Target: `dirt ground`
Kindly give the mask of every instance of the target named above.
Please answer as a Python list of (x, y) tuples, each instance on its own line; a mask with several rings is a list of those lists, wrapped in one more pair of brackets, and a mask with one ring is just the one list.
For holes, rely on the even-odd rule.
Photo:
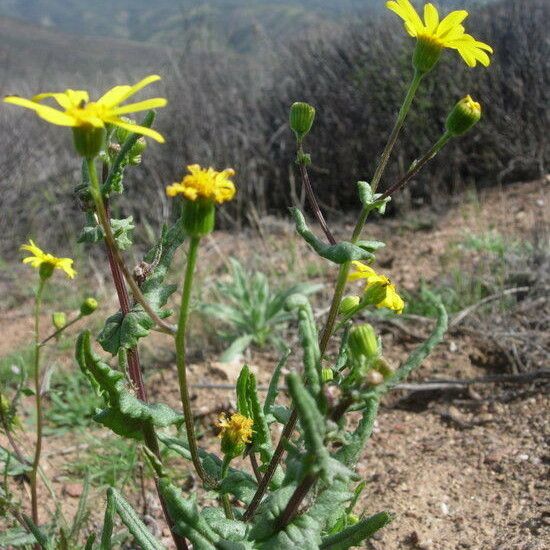
[[(355, 512), (369, 514), (388, 509), (397, 517), (365, 547), (376, 550), (395, 549), (448, 550), (452, 549), (539, 550), (550, 548), (550, 506), (548, 476), (550, 427), (548, 386), (541, 380), (529, 383), (474, 384), (460, 391), (396, 392), (389, 396), (382, 407), (373, 437), (360, 462), (359, 473), (368, 485)], [(474, 201), (458, 200), (446, 213), (422, 217), (430, 222), (419, 228), (417, 213), (409, 225), (401, 220), (391, 220), (371, 226), (369, 237), (386, 241), (389, 252), (382, 252), (377, 260), (401, 288), (415, 289), (421, 276), (427, 280), (441, 273), (443, 263), (433, 260), (444, 255), (448, 244), (463, 234), (465, 229), (484, 231), (496, 228), (505, 235), (527, 237), (539, 223), (549, 224), (545, 195), (549, 183), (540, 181), (491, 190)], [(473, 322), (452, 331), (413, 377), (413, 381), (481, 378), (493, 375), (518, 374), (497, 345), (488, 349), (482, 328)], [(193, 401), (206, 435), (200, 443), (213, 450), (217, 447), (213, 426), (220, 411), (231, 409), (234, 399), (231, 389), (209, 387), (234, 384), (241, 364), (220, 365), (215, 354), (198, 348), (192, 351), (189, 378), (193, 388)], [(145, 344), (144, 355), (154, 357), (146, 373), (152, 400), (161, 400), (177, 408), (179, 400), (172, 352), (166, 352), (166, 336), (156, 335)], [(67, 510), (74, 510), (81, 490), (80, 482), (57, 474), (65, 460), (72, 460), (70, 448), (78, 444), (67, 435), (45, 439), (46, 471), (50, 474)], [(413, 319), (399, 325), (383, 324), (379, 326), (389, 358), (398, 362), (418, 344), (416, 336), (428, 334), (430, 323)], [(0, 348), (0, 357), (20, 347), (33, 329), (28, 316), (3, 311), (0, 316)], [(277, 356), (267, 352), (254, 352), (247, 358), (262, 384), (266, 384)], [(236, 238), (228, 233), (218, 233), (207, 252), (211, 264), (222, 263), (217, 253)], [(166, 530), (158, 519), (160, 510), (151, 503), (149, 523), (169, 543)], [(249, 240), (241, 239), (232, 252), (244, 261), (252, 248)], [(536, 368), (549, 368), (547, 347)], [(335, 274), (331, 271), (318, 276), (328, 283)], [(146, 489), (147, 501), (155, 502), (151, 486)], [(293, 230), (283, 224), (279, 229), (285, 236)], [(538, 314), (548, 317), (548, 301)], [(289, 364), (289, 368), (299, 365), (298, 357)], [(134, 499), (141, 500), (137, 490)]]

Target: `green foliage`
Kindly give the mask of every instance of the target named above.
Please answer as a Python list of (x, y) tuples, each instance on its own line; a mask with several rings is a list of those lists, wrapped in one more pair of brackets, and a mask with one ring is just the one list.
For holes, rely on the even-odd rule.
[(344, 242), (333, 245), (328, 245), (314, 235), (307, 225), (304, 216), (298, 208), (291, 208), (291, 213), (293, 214), (298, 234), (307, 242), (319, 256), (337, 264), (343, 264), (352, 260), (365, 261), (372, 261), (374, 256), (368, 243), (359, 242), (357, 245), (350, 242)]
[[(121, 219), (111, 219), (110, 221), (117, 246), (121, 250), (127, 250), (132, 244), (132, 233), (135, 228), (133, 221), (133, 217), (131, 216)], [(92, 244), (103, 241), (104, 237), (103, 229), (96, 223), (93, 215), (88, 215), (88, 222), (90, 225), (85, 226), (78, 237), (76, 242)]]
[(117, 434), (134, 439), (142, 440), (144, 427), (150, 426), (163, 427), (174, 425), (180, 425), (183, 421), (183, 417), (164, 404), (148, 404), (138, 399), (125, 383), (125, 375), (112, 369), (92, 351), (89, 332), (85, 331), (78, 337), (76, 347), (76, 359), (83, 373), (99, 387), (99, 391), (105, 402), (106, 407), (95, 414), (94, 419), (99, 423), (109, 428)]
[(216, 285), (216, 292), (225, 299), (224, 303), (203, 304), (201, 311), (208, 316), (218, 319), (231, 328), (224, 338), (233, 342), (221, 357), (221, 361), (229, 361), (242, 353), (252, 344), (261, 347), (270, 344), (282, 350), (287, 348), (279, 334), (292, 316), (284, 310), (286, 299), (295, 293), (310, 294), (319, 290), (321, 286), (308, 283), (297, 284), (287, 289), (277, 292), (272, 292), (266, 276), (262, 272), (247, 273), (238, 261), (231, 257), (231, 280), (227, 282), (220, 281)]
[(393, 517), (384, 511), (361, 521), (354, 525), (336, 534), (330, 536), (323, 539), (319, 549), (328, 550), (347, 550), (358, 545), (372, 537), (376, 532), (391, 522)]
[[(166, 304), (168, 299), (176, 289), (176, 285), (164, 284), (164, 281), (176, 250), (184, 242), (185, 233), (181, 223), (176, 223), (169, 230), (164, 229), (159, 243), (149, 251), (144, 260), (151, 265), (158, 255), (158, 262), (152, 268), (150, 273), (140, 287), (145, 298), (161, 318), (166, 318), (172, 313), (168, 310), (162, 309)], [(155, 324), (140, 304), (135, 304), (129, 313), (125, 315), (120, 311), (108, 318), (98, 337), (98, 341), (104, 350), (114, 355), (121, 349), (130, 349), (137, 345), (138, 341), (149, 334)]]

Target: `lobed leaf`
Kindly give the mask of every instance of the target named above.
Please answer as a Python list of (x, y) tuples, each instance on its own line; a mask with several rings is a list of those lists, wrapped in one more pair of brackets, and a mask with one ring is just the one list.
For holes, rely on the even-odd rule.
[(336, 534), (323, 538), (322, 542), (319, 548), (323, 550), (346, 550), (359, 545), (370, 538), (379, 530), (391, 522), (393, 518), (392, 515), (386, 512), (381, 512), (363, 520), (352, 526), (347, 528)]
[(304, 217), (302, 213), (299, 209), (294, 207), (290, 210), (294, 217), (296, 226), (296, 230), (301, 237), (313, 248), (318, 255), (336, 264), (343, 264), (352, 261), (370, 261), (374, 259), (373, 253), (357, 244), (345, 241), (337, 244), (331, 245), (325, 243), (314, 235), (307, 225)]

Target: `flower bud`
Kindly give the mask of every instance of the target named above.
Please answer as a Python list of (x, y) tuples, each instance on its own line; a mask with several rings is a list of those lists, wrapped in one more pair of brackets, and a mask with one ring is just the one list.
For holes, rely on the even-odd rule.
[(224, 413), (220, 417), (218, 425), (220, 429), (219, 437), (221, 440), (221, 448), (222, 452), (227, 458), (232, 459), (243, 453), (247, 444), (251, 443), (253, 431), (253, 420), (239, 413), (235, 413), (228, 419)]
[(372, 386), (376, 386), (381, 384), (384, 382), (384, 378), (382, 374), (376, 370), (371, 370), (366, 374), (365, 379), (365, 381), (368, 385)]
[(105, 128), (102, 127), (98, 128), (91, 126), (79, 126), (73, 128), (73, 142), (78, 153), (83, 157), (90, 159), (95, 158), (99, 153), (103, 145), (105, 138)]
[(418, 38), (412, 60), (413, 66), (420, 74), (425, 74), (431, 70), (436, 65), (440, 58), (443, 47), (434, 37), (423, 36)]
[(141, 157), (143, 152), (147, 146), (146, 140), (141, 136), (136, 142), (132, 148), (130, 149), (128, 158), (131, 165), (136, 166), (141, 163)]
[(343, 315), (347, 315), (353, 311), (358, 305), (360, 301), (360, 297), (352, 295), (348, 295), (343, 298), (340, 304), (339, 309), (339, 313)]
[(301, 141), (310, 131), (314, 121), (315, 115), (315, 108), (308, 104), (303, 102), (296, 102), (291, 106), (290, 113), (290, 126), (295, 134), (298, 141)]
[(349, 347), (352, 353), (355, 357), (364, 356), (368, 359), (374, 359), (378, 357), (381, 351), (379, 342), (372, 325), (367, 323), (354, 327), (350, 332), (348, 342)]
[(184, 205), (182, 214), (182, 218), (185, 231), (191, 237), (202, 237), (212, 232), (215, 224), (215, 204), (212, 200), (199, 199), (192, 201), (184, 198)]
[(83, 303), (81, 304), (80, 309), (80, 313), (82, 316), (86, 316), (90, 315), (97, 309), (98, 305), (98, 303), (96, 299), (92, 297), (88, 297), (90, 298), (85, 299)]
[(52, 324), (54, 325), (55, 329), (60, 330), (66, 325), (66, 317), (65, 313), (61, 312), (54, 312), (52, 315)]
[(481, 118), (481, 103), (475, 102), (469, 94), (457, 103), (448, 116), (445, 125), (448, 132), (454, 136), (457, 136), (463, 134), (473, 127)]

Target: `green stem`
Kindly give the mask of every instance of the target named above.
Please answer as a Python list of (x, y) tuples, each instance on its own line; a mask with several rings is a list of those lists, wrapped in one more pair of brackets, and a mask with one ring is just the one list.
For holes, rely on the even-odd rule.
[[(224, 511), (227, 519), (234, 520), (234, 515), (233, 510), (230, 502), (228, 494), (222, 494), (221, 499)], [(229, 466), (231, 460), (225, 455), (223, 461), (221, 471), (220, 483), (226, 477), (228, 472)]]
[(109, 221), (104, 203), (95, 165), (94, 159), (87, 159), (87, 164), (90, 180), (90, 190), (96, 209), (100, 224), (104, 232), (105, 240), (108, 246), (111, 250), (117, 263), (120, 267), (127, 283), (130, 287), (135, 300), (142, 306), (145, 311), (162, 331), (168, 334), (174, 334), (174, 327), (162, 320), (154, 310), (143, 295), (137, 283), (125, 264), (119, 250)]
[(200, 241), (200, 237), (192, 237), (190, 241), (185, 275), (183, 284), (182, 297), (175, 341), (176, 345), (176, 356), (180, 394), (183, 408), (185, 425), (189, 448), (191, 455), (193, 464), (198, 475), (203, 482), (209, 482), (210, 480), (203, 468), (199, 458), (198, 450), (194, 425), (194, 420), (190, 400), (186, 369), (185, 351), (186, 345), (186, 331), (189, 314), (189, 308), (193, 279), (197, 258)]
[[(42, 296), (46, 280), (41, 277), (35, 296), (34, 319), (34, 377), (35, 395), (36, 417), (36, 437), (35, 452), (30, 475), (31, 487), (31, 505), (33, 522), (39, 526), (38, 507), (37, 480), (42, 448), (43, 415), (42, 410), (41, 380), (40, 373), (40, 334), (39, 336), (40, 311), (42, 300)], [(41, 548), (38, 544), (35, 548)]]
[(79, 315), (71, 320), (65, 325), (51, 334), (40, 342), (40, 347), (44, 346), (47, 342), (54, 338), (55, 338), (68, 328), (73, 325), (81, 319), (83, 318), (83, 314), (79, 314)]

